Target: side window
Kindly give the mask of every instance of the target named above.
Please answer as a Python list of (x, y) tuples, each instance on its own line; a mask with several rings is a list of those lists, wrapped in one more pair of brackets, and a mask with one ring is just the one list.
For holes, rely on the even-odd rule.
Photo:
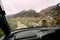
[(0, 36), (1, 38), (4, 34), (1, 28), (0, 29)]

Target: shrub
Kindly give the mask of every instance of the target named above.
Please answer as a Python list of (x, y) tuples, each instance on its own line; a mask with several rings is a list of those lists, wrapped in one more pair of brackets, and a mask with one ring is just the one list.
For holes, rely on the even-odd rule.
[(0, 28), (0, 36), (1, 38), (4, 34), (2, 30)]

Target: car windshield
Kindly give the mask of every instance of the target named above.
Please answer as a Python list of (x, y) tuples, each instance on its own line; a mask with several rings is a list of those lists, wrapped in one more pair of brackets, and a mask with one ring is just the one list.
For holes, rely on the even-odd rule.
[(58, 6), (59, 0), (45, 0), (47, 1), (43, 0), (2, 0), (2, 3), (4, 7), (4, 9), (6, 13), (6, 18), (9, 24), (11, 29), (14, 30), (23, 28), (27, 28), (38, 27), (59, 27), (60, 25), (60, 8), (59, 10), (60, 3)]
[(59, 27), (60, 25), (60, 5), (59, 0), (2, 0), (2, 2), (4, 9), (6, 13), (6, 18), (8, 22), (11, 29), (13, 30), (25, 28), (33, 28), (34, 26), (34, 28), (38, 27), (42, 28), (46, 28)]

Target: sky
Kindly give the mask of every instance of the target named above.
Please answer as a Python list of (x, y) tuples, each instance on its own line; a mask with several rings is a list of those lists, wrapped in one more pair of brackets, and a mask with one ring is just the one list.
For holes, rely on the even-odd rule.
[(48, 7), (51, 6), (55, 5), (60, 2), (60, 0), (3, 0), (1, 1), (3, 6), (7, 16), (8, 15), (12, 14), (10, 15), (15, 14), (23, 10), (33, 9), (38, 12), (39, 12), (43, 9)]

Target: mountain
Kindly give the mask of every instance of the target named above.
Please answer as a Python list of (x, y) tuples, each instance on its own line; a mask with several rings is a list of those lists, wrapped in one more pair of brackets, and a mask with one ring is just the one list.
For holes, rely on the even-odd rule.
[[(60, 9), (56, 5), (54, 5), (44, 9), (41, 10), (38, 14), (35, 10), (30, 9), (26, 11), (26, 10), (22, 10), (22, 11), (20, 11), (19, 13), (12, 15), (7, 16), (7, 18), (10, 18), (13, 17), (16, 18), (16, 17), (41, 17), (41, 18), (45, 16), (51, 16), (51, 17), (55, 17), (56, 18), (57, 15), (60, 18)], [(43, 16), (41, 17), (41, 16)]]
[(7, 18), (5, 19), (9, 19), (14, 17), (14, 13), (12, 16), (11, 14), (9, 15), (4, 16)]
[(48, 16), (52, 17), (54, 19), (52, 20), (58, 21), (59, 20), (60, 22), (60, 5), (59, 7), (55, 5), (50, 7), (49, 7), (40, 11), (41, 18)]
[(57, 16), (57, 14), (60, 14), (60, 9), (55, 5), (50, 7), (49, 7), (45, 9), (41, 10), (40, 14), (45, 15), (53, 16)]
[(38, 13), (34, 10), (30, 9), (27, 11), (24, 10), (14, 15), (14, 17), (39, 17), (40, 16), (39, 13)]

